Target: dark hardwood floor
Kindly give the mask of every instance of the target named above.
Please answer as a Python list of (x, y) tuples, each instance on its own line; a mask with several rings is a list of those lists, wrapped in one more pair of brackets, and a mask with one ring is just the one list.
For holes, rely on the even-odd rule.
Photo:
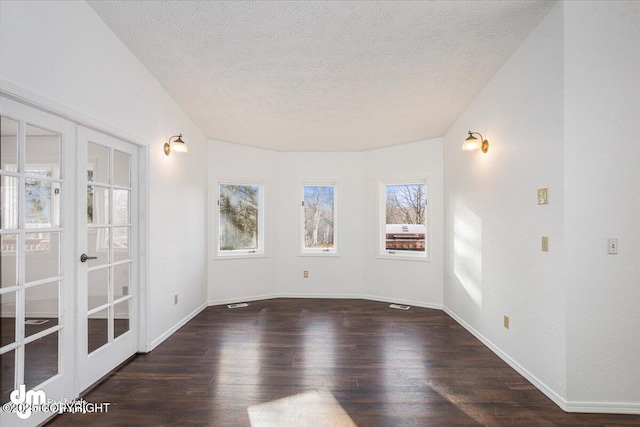
[[(91, 403), (111, 403), (107, 414), (63, 414), (53, 420), (49, 426), (98, 425), (102, 426), (175, 425), (248, 426), (251, 421), (277, 420), (270, 425), (306, 425), (303, 421), (323, 419), (324, 425), (391, 426), (615, 426), (640, 426), (640, 416), (566, 414), (442, 311), (411, 307), (409, 311), (390, 309), (386, 303), (359, 300), (275, 299), (250, 303), (249, 307), (231, 310), (224, 306), (209, 307), (149, 354), (140, 355), (110, 375), (83, 398)], [(325, 402), (334, 398), (340, 406), (312, 403), (304, 396), (320, 396)], [(341, 411), (342, 418), (332, 416)], [(274, 409), (271, 405), (286, 403)], [(296, 416), (287, 419), (287, 412)]]
[[(33, 388), (59, 373), (58, 349), (59, 345), (59, 333), (54, 332), (26, 345), (24, 356), (25, 365), (24, 382), (27, 389)], [(15, 352), (11, 351), (0, 355), (1, 374), (0, 379), (0, 403), (4, 404), (10, 400), (10, 393), (14, 390), (15, 360)], [(90, 353), (108, 342), (108, 319), (88, 319), (88, 345)], [(0, 318), (0, 342), (2, 346), (15, 342), (15, 318)], [(25, 324), (25, 335), (29, 337), (47, 329), (51, 329), (58, 325), (58, 318), (35, 318), (27, 317), (26, 320), (45, 321), (41, 324)], [(129, 319), (114, 319), (114, 336), (118, 337), (129, 330)]]

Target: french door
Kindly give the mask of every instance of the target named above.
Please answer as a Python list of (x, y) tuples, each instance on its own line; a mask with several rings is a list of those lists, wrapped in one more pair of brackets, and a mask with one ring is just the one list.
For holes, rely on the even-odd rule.
[[(75, 243), (75, 124), (0, 96), (0, 269), (1, 275), (0, 298), (0, 322), (1, 328), (0, 357), (2, 366), (1, 395), (2, 405), (10, 401), (10, 393), (22, 384), (28, 389), (44, 390), (47, 398), (57, 400), (73, 397), (75, 321), (74, 313), (76, 266), (73, 254)], [(0, 417), (1, 426), (22, 425), (35, 425), (45, 420), (51, 413), (32, 412), (27, 420), (20, 420), (15, 413), (1, 411)]]
[[(0, 360), (1, 364), (0, 405), (12, 402), (11, 393), (24, 384), (26, 390), (44, 391), (47, 399), (60, 402), (74, 398), (138, 350), (138, 147), (5, 97), (0, 95)], [(26, 420), (4, 410), (0, 414), (0, 426), (35, 426), (45, 421), (53, 413), (33, 411)]]
[(79, 251), (78, 290), (78, 390), (83, 391), (137, 351), (137, 287), (138, 268), (137, 255), (138, 158), (136, 146), (89, 129), (79, 127), (77, 150), (77, 194), (82, 195), (78, 199), (78, 232), (77, 239)]

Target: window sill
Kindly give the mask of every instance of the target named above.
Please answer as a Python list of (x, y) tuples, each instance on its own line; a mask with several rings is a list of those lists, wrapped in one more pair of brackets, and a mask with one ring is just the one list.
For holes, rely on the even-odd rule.
[(404, 261), (430, 262), (431, 262), (431, 259), (425, 256), (416, 256), (396, 254), (378, 254), (376, 258), (381, 259)]
[(254, 254), (245, 253), (241, 254), (218, 254), (213, 257), (213, 261), (225, 260), (248, 259), (262, 258), (266, 258), (269, 256), (264, 253), (256, 253)]

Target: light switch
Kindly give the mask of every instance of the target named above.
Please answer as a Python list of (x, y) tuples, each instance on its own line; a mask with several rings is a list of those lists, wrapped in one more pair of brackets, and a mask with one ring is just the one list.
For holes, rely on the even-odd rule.
[(545, 252), (548, 252), (548, 244), (549, 244), (548, 240), (548, 236), (542, 236), (541, 245), (541, 250)]
[(618, 254), (618, 239), (614, 238), (612, 238), (608, 240), (608, 254), (612, 255), (617, 254)]

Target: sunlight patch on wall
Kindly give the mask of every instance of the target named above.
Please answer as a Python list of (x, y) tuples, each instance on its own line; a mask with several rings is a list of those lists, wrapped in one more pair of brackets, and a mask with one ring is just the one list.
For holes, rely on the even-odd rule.
[(482, 307), (482, 223), (480, 218), (462, 203), (456, 203), (453, 210), (454, 214), (453, 232), (454, 236), (453, 248), (454, 252), (454, 273), (471, 299), (478, 307)]

